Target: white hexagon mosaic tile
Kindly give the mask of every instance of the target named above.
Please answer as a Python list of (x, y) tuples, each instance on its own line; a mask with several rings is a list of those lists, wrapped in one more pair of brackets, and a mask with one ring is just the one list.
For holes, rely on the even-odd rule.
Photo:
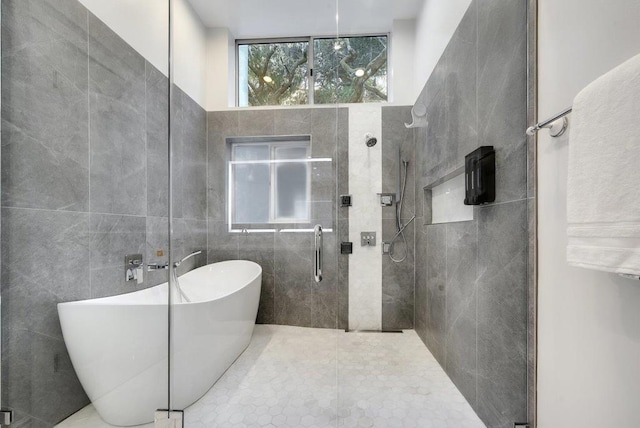
[[(185, 410), (185, 427), (190, 428), (262, 428), (349, 428), (354, 427), (399, 428), (484, 428), (482, 423), (413, 330), (406, 330), (403, 334), (383, 333), (347, 333), (338, 330), (316, 329), (283, 326), (257, 325), (248, 348), (210, 390), (197, 402)], [(90, 405), (57, 426), (61, 428), (109, 428)]]

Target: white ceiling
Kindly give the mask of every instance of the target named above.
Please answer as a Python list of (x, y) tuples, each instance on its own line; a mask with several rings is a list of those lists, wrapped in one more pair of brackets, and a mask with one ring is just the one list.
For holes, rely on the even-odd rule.
[[(334, 35), (338, 32), (344, 34), (373, 33), (377, 32), (384, 33), (391, 31), (393, 19), (412, 19), (418, 15), (425, 0), (188, 0), (206, 27), (227, 27), (237, 39), (272, 37), (286, 37), (312, 35)], [(339, 18), (336, 25), (336, 14), (337, 10)]]

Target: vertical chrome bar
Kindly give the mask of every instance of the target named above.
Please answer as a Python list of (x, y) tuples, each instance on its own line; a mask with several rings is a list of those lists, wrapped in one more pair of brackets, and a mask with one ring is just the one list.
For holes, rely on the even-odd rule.
[(167, 255), (169, 263), (168, 280), (168, 315), (167, 322), (168, 326), (167, 373), (167, 414), (169, 415), (172, 410), (172, 357), (172, 297), (172, 291), (174, 287), (174, 279), (171, 270), (173, 267), (173, 250), (172, 246), (173, 230), (173, 168), (174, 164), (173, 153), (173, 143), (172, 132), (174, 87), (173, 62), (173, 23), (173, 0), (168, 0), (168, 93), (169, 97), (168, 102), (168, 122), (167, 126), (168, 132), (168, 248)]
[(322, 226), (318, 224), (314, 228), (315, 247), (314, 260), (314, 278), (316, 283), (322, 282), (322, 274), (323, 252), (323, 237)]

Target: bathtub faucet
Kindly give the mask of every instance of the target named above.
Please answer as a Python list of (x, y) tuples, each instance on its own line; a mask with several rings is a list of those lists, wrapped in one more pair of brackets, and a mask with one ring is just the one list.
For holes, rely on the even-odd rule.
[(163, 265), (161, 265), (157, 263), (149, 263), (147, 266), (147, 270), (150, 271), (161, 270), (165, 270), (169, 269), (169, 263), (167, 262)]
[(175, 262), (174, 264), (174, 268), (178, 268), (181, 264), (190, 258), (191, 258), (202, 253), (202, 251), (200, 250), (198, 251), (197, 251), (188, 255), (179, 261)]

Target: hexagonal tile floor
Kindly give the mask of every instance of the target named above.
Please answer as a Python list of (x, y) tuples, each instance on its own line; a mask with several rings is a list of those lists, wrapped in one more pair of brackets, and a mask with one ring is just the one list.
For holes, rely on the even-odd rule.
[[(405, 427), (414, 428), (484, 428), (483, 424), (412, 329), (401, 334), (387, 333), (346, 333), (340, 330), (314, 329), (284, 326), (258, 325), (248, 348), (209, 391), (197, 402), (185, 410), (185, 427), (190, 428), (207, 428), (214, 427), (235, 428), (248, 427), (289, 428)], [(93, 407), (89, 405), (60, 424), (60, 428), (109, 428), (108, 424), (102, 422)]]

